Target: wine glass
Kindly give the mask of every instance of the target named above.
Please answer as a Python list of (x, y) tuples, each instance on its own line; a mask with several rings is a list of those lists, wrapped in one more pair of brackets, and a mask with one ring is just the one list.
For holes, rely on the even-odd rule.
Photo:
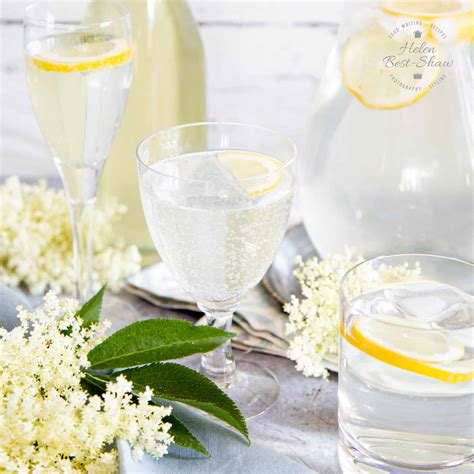
[[(161, 257), (178, 283), (197, 300), (198, 307), (206, 314), (209, 325), (227, 330), (231, 328), (232, 316), (243, 296), (261, 280), (278, 250), (286, 229), (294, 191), (296, 147), (286, 136), (261, 127), (230, 123), (199, 123), (174, 127), (159, 131), (144, 140), (138, 147), (137, 158), (141, 197), (147, 224), (154, 243)], [(262, 413), (276, 402), (279, 391), (278, 381), (268, 369), (248, 361), (235, 362), (229, 343), (201, 357), (201, 371), (228, 392), (248, 419)]]
[(130, 18), (127, 9), (118, 5), (109, 4), (102, 17), (89, 20), (87, 2), (43, 2), (30, 6), (27, 10), (24, 22), (24, 47), (26, 59), (26, 76), (33, 108), (41, 131), (52, 153), (54, 161), (61, 177), (69, 202), (73, 235), (73, 252), (75, 279), (75, 297), (82, 303), (91, 296), (92, 270), (92, 227), (97, 188), (103, 167), (122, 116), (131, 82)]

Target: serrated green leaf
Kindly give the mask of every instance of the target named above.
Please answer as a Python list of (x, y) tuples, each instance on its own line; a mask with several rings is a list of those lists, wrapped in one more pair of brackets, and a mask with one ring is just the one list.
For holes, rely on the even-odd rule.
[(223, 421), (238, 430), (249, 443), (248, 431), (244, 418), (235, 404), (217, 385), (196, 371), (175, 363), (155, 363), (150, 365), (136, 368), (128, 369), (119, 372), (132, 382), (137, 390), (142, 391), (148, 386), (153, 390), (155, 397), (162, 399), (180, 402), (208, 413)]
[[(173, 436), (173, 441), (175, 444), (188, 449), (191, 449), (204, 455), (209, 456), (208, 452), (202, 444), (176, 416), (172, 415), (169, 415), (163, 418), (163, 422), (167, 422), (172, 425), (168, 433)], [(105, 392), (106, 382), (88, 374), (81, 380), (81, 387), (88, 392), (90, 396), (96, 395), (101, 396)]]
[(106, 285), (105, 285), (90, 299), (77, 311), (76, 315), (83, 319), (83, 327), (88, 327), (92, 324), (99, 322), (102, 303), (103, 297), (106, 289)]
[[(182, 421), (174, 415), (168, 415), (162, 419), (165, 422), (171, 423), (172, 426), (169, 431), (169, 434), (173, 436), (173, 442), (182, 447), (196, 451), (206, 456), (210, 456), (207, 450), (197, 438), (193, 435)], [(82, 387), (91, 395), (97, 395), (101, 396), (104, 392), (106, 388), (106, 381), (87, 373), (82, 379), (81, 382)]]
[(195, 326), (186, 321), (178, 320), (153, 319), (133, 323), (115, 333), (91, 350), (88, 355), (92, 370), (108, 369), (132, 367), (156, 362), (180, 358), (197, 353), (203, 353), (214, 349), (235, 335), (215, 328), (204, 326)]
[(187, 449), (191, 449), (204, 455), (209, 457), (209, 453), (207, 450), (202, 444), (189, 430), (175, 415), (170, 415), (162, 419), (164, 421), (172, 424), (171, 430), (170, 428), (169, 433), (174, 438), (173, 442), (178, 445)]

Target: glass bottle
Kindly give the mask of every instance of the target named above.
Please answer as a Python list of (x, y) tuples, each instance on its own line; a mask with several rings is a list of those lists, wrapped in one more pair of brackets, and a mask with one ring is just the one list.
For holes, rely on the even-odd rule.
[[(117, 236), (124, 239), (128, 244), (137, 244), (141, 250), (152, 250), (153, 248), (144, 218), (140, 200), (135, 159), (136, 148), (141, 140), (159, 129), (188, 122), (199, 122), (205, 119), (205, 68), (203, 49), (199, 31), (186, 0), (115, 0), (128, 8), (131, 16), (133, 43), (133, 80), (122, 124), (111, 151), (101, 183), (101, 200), (105, 206), (108, 200), (115, 198), (127, 206), (128, 211), (117, 226)], [(91, 0), (91, 17), (103, 8), (108, 8), (106, 0)]]

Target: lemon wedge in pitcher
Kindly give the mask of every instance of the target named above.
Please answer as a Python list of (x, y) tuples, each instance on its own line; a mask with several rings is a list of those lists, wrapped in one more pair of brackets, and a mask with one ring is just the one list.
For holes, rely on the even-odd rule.
[(443, 17), (459, 15), (467, 12), (470, 8), (469, 1), (453, 0), (384, 0), (382, 3), (382, 9), (389, 13), (423, 20), (424, 19), (443, 18)]
[(219, 159), (224, 166), (248, 193), (253, 196), (259, 196), (277, 187), (282, 177), (282, 163), (275, 159), (263, 154), (251, 152), (245, 152), (229, 151), (219, 153)]
[(458, 42), (474, 42), (474, 2), (473, 4), (473, 8), (466, 13), (450, 17), (435, 19), (432, 20), (433, 30), (433, 36), (440, 41), (445, 42), (457, 43)]
[[(440, 67), (436, 66), (440, 59), (437, 44), (431, 39), (427, 38), (414, 42), (411, 47), (414, 53), (399, 54), (407, 44), (406, 40), (400, 41), (390, 38), (386, 31), (381, 28), (373, 28), (358, 33), (351, 38), (345, 47), (342, 54), (342, 67), (343, 81), (347, 89), (367, 107), (377, 109), (394, 109), (415, 103), (430, 91), (430, 85), (439, 77)], [(422, 67), (425, 61), (421, 56), (433, 57), (430, 66)]]
[(65, 34), (50, 37), (34, 43), (30, 46), (31, 61), (34, 66), (45, 71), (66, 73), (73, 72), (81, 72), (118, 66), (130, 60), (132, 55), (130, 47), (124, 39), (111, 37), (106, 35), (81, 35)]
[(463, 360), (465, 349), (463, 343), (445, 333), (431, 329), (426, 325), (409, 322), (396, 317), (385, 316), (382, 318), (376, 319), (361, 317), (355, 321), (349, 333), (345, 333), (342, 327), (341, 334), (355, 347), (368, 355), (389, 365), (421, 375), (433, 378), (448, 383), (468, 382), (474, 378), (474, 360)]

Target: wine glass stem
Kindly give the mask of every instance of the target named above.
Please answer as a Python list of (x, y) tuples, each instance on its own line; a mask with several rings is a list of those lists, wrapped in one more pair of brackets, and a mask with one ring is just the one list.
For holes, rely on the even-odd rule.
[[(232, 351), (230, 339), (227, 342), (210, 352), (203, 355), (201, 361), (202, 372), (208, 377), (212, 379), (218, 384), (228, 384), (233, 378), (235, 374), (236, 368), (235, 360)], [(233, 312), (211, 312), (205, 311), (208, 325), (220, 329), (231, 332)]]
[(75, 277), (74, 290), (74, 296), (80, 303), (84, 303), (91, 296), (92, 278), (93, 233), (93, 221), (96, 197), (84, 201), (76, 202), (70, 200), (70, 208), (72, 229), (73, 245), (73, 264)]
[(63, 164), (57, 161), (57, 166), (68, 198), (72, 230), (73, 246), (74, 290), (74, 296), (81, 303), (86, 302), (91, 295), (92, 285), (93, 231), (93, 223), (97, 189), (103, 166), (103, 161), (93, 166), (74, 167)]

